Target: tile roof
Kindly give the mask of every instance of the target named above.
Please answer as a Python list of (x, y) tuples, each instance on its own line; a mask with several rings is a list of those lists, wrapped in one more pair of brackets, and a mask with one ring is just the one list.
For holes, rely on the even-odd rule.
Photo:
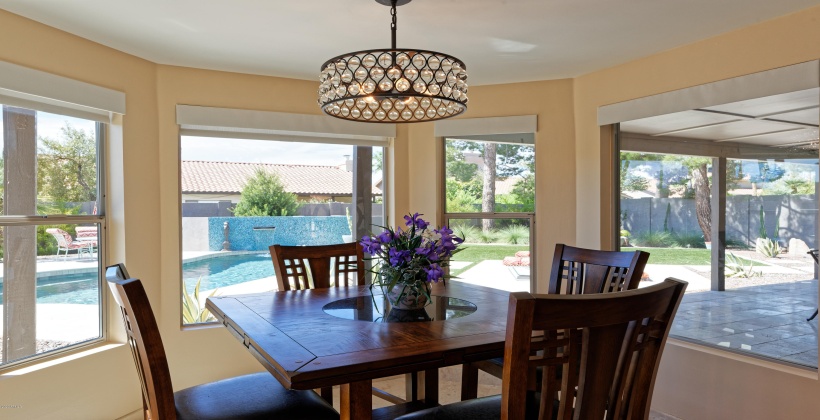
[[(353, 174), (335, 166), (251, 163), (204, 161), (181, 161), (181, 167), (182, 193), (240, 193), (246, 182), (259, 169), (278, 174), (284, 185), (286, 191), (297, 194), (332, 195), (352, 195)], [(373, 187), (373, 194), (381, 195), (380, 189)]]

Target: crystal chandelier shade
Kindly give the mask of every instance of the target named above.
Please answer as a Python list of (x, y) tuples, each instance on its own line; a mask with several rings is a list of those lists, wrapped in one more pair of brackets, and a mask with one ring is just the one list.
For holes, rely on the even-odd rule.
[[(396, 1), (392, 0), (391, 13), (393, 17), (391, 28), (393, 32), (393, 48), (359, 51), (335, 57), (322, 64), (318, 102), (323, 111), (331, 116), (354, 121), (385, 123), (434, 121), (462, 114), (467, 108), (467, 76), (466, 67), (462, 61), (452, 56), (434, 51), (399, 49), (395, 48), (395, 11)], [(384, 0), (376, 0), (384, 4)]]

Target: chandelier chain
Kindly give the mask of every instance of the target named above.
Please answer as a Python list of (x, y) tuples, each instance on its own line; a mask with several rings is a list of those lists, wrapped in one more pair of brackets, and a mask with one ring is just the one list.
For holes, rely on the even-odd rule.
[(392, 0), (391, 5), (391, 19), (392, 17), (391, 26), (391, 31), (392, 49), (396, 50), (396, 46), (397, 18), (396, 6), (397, 0)]

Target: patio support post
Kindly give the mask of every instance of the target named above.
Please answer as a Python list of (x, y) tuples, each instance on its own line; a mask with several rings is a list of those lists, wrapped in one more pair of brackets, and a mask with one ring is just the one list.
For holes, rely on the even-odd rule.
[[(820, 245), (820, 240), (817, 239), (820, 238), (820, 211), (815, 211), (815, 239), (814, 243), (809, 248), (817, 249)], [(814, 190), (815, 198), (815, 208), (820, 210), (820, 182), (815, 181), (815, 192)], [(820, 279), (820, 267), (818, 264), (814, 264), (814, 279)]]
[[(353, 231), (352, 233), (354, 241), (371, 232), (372, 216), (372, 147), (366, 146), (354, 146), (353, 155), (353, 202), (354, 210), (352, 215), (353, 219)], [(365, 269), (370, 270), (370, 261), (365, 261)], [(371, 282), (368, 277), (368, 284)]]
[(712, 158), (711, 210), (711, 241), (712, 245), (711, 254), (711, 291), (725, 291), (725, 256), (726, 234), (726, 199), (727, 187), (726, 183), (727, 159), (724, 157)]
[[(36, 354), (36, 226), (5, 226), (3, 238), (4, 259), (3, 270), (3, 326), (2, 330), (3, 342), (3, 363)], [(37, 165), (36, 116), (35, 111), (3, 106), (4, 168), (3, 215), (36, 215), (36, 169)]]

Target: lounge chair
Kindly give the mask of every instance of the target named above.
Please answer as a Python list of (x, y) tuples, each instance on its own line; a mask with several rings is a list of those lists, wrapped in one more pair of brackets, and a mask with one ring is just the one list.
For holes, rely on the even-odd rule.
[(52, 235), (56, 240), (58, 245), (57, 256), (59, 256), (61, 251), (65, 251), (64, 256), (67, 256), (70, 250), (77, 250), (78, 259), (83, 252), (88, 252), (90, 257), (97, 244), (97, 240), (90, 240), (80, 241), (74, 240), (68, 232), (58, 228), (46, 229), (46, 232)]

